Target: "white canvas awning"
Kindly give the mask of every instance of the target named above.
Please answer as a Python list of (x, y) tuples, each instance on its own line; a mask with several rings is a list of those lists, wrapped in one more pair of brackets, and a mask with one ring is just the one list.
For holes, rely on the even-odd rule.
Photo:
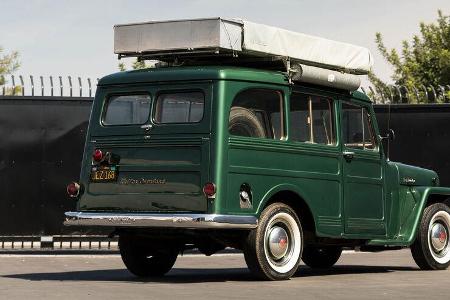
[(130, 56), (145, 56), (154, 58), (165, 57), (187, 54), (192, 55), (209, 53), (213, 56), (222, 53), (231, 52), (240, 57), (285, 57), (290, 59), (292, 63), (298, 63), (355, 74), (367, 74), (373, 65), (373, 59), (369, 50), (363, 47), (304, 34), (274, 27), (246, 21), (217, 18), (201, 19), (164, 21), (117, 25), (114, 28), (114, 52), (119, 55)]
[(337, 69), (359, 74), (367, 74), (373, 66), (373, 59), (369, 50), (362, 47), (346, 43), (331, 40), (278, 28), (246, 21), (243, 21), (243, 43), (242, 48), (246, 51), (253, 51), (262, 54), (266, 53), (274, 55), (290, 57), (294, 61), (298, 60), (300, 62), (307, 65), (312, 65), (332, 69)]

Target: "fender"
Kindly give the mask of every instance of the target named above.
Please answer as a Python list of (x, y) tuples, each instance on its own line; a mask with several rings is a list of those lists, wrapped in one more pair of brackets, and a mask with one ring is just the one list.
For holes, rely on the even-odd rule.
[(420, 187), (413, 189), (422, 195), (420, 200), (417, 206), (417, 210), (414, 211), (415, 216), (413, 225), (410, 234), (407, 239), (408, 245), (411, 245), (415, 240), (418, 228), (423, 215), (423, 212), (430, 200), (430, 196), (434, 195), (449, 196), (450, 198), (450, 188), (444, 187)]
[(427, 187), (419, 186), (412, 189), (414, 198), (416, 199), (416, 204), (410, 216), (404, 226), (400, 230), (399, 234), (397, 238), (393, 240), (383, 240), (379, 239), (370, 241), (368, 245), (396, 246), (410, 246), (415, 240), (417, 233), (423, 214), (424, 210), (428, 203), (430, 203), (432, 196), (435, 195), (450, 197), (450, 188), (444, 187)]
[(273, 196), (279, 192), (288, 191), (292, 192), (296, 194), (305, 201), (308, 207), (310, 207), (310, 206), (307, 199), (308, 199), (305, 194), (298, 186), (291, 184), (280, 184), (273, 187), (265, 193), (258, 206), (256, 213), (258, 217), (259, 217), (263, 209), (266, 205), (267, 203), (272, 197)]

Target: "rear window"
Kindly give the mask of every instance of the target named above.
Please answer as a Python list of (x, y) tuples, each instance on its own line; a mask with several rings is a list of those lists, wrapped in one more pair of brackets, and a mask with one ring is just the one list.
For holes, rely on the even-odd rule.
[(150, 112), (151, 100), (150, 96), (145, 94), (138, 94), (134, 95), (122, 95), (112, 96), (108, 99), (106, 108), (106, 112), (103, 120), (103, 124), (108, 125), (129, 125), (138, 124), (136, 125), (144, 124), (148, 121)]
[(176, 93), (163, 93), (158, 95), (155, 105), (155, 109), (154, 122), (162, 124), (167, 123), (197, 123), (202, 120), (204, 111), (204, 94), (200, 92), (178, 92)]

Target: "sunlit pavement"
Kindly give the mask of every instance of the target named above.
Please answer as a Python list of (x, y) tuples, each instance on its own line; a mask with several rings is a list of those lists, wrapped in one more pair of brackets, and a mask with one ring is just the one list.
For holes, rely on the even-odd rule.
[(450, 292), (450, 271), (420, 271), (413, 262), (409, 250), (378, 253), (345, 252), (335, 267), (324, 271), (312, 270), (302, 265), (297, 275), (292, 280), (277, 282), (264, 282), (255, 280), (247, 270), (242, 254), (224, 254), (208, 257), (201, 255), (190, 255), (180, 256), (171, 272), (161, 279), (141, 280), (133, 276), (125, 269), (119, 255), (0, 255), (0, 299), (177, 299), (313, 299), (448, 299)]

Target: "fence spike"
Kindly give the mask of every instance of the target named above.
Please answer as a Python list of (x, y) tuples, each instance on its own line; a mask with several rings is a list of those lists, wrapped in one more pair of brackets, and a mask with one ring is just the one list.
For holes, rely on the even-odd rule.
[(425, 103), (428, 103), (429, 101), (429, 97), (427, 87), (426, 89), (425, 85), (422, 84), (421, 87), (424, 92), (424, 97), (425, 95), (424, 99), (426, 99)]
[(50, 74), (49, 78), (50, 82), (50, 86), (51, 92), (50, 91), (52, 98), (54, 95), (54, 89), (53, 78)]
[(71, 76), (68, 76), (69, 86), (69, 92), (71, 98), (73, 96), (72, 85), (72, 80)]
[(445, 102), (445, 88), (443, 86), (439, 85), (438, 84), (439, 91), (440, 89), (440, 95), (438, 96), (442, 97), (442, 102)]
[(447, 93), (446, 96), (449, 103), (450, 101), (450, 85), (446, 85), (445, 87), (447, 88)]
[(31, 92), (31, 96), (34, 96), (34, 79), (32, 75), (30, 75), (31, 88), (32, 94)]
[(391, 85), (388, 85), (389, 95), (390, 93), (390, 100), (389, 98), (390, 102), (388, 103), (395, 103), (395, 86)]
[(25, 87), (23, 77), (22, 75), (19, 75), (19, 79), (21, 84), (21, 95), (24, 96), (25, 96)]
[(59, 76), (60, 91), (60, 96), (63, 96), (63, 85), (62, 76)]
[(374, 94), (380, 96), (376, 98), (380, 100), (379, 101), (383, 104), (385, 103), (385, 96), (383, 92), (383, 91), (376, 87), (374, 88), (371, 87), (373, 86), (369, 86), (369, 88)]
[(12, 95), (15, 96), (15, 88), (16, 90), (15, 81), (15, 76), (13, 75), (11, 75), (12, 85)]
[(414, 93), (416, 97), (417, 103), (421, 102), (420, 101), (420, 97), (418, 89), (414, 86), (412, 88), (414, 91)]
[(433, 100), (435, 102), (437, 102), (437, 96), (435, 88), (433, 86), (429, 86), (429, 89), (432, 91), (434, 99), (433, 97)]
[(40, 76), (41, 91), (41, 96), (44, 96), (44, 83), (43, 76)]
[(82, 97), (82, 81), (80, 77), (78, 77), (79, 89), (79, 96)]
[[(407, 86), (402, 85), (400, 86), (399, 87), (400, 97), (401, 103), (408, 103), (408, 97), (410, 96), (410, 92), (408, 88), (407, 87)], [(401, 92), (402, 89), (407, 93), (403, 94)], [(403, 100), (404, 99), (406, 100)]]
[(92, 92), (91, 79), (89, 78), (87, 78), (88, 85), (89, 91), (89, 97), (92, 97)]
[(395, 85), (394, 88), (398, 94), (400, 99), (399, 99), (401, 102), (402, 96), (401, 91), (399, 86)]
[(362, 92), (367, 96), (368, 96), (368, 95), (364, 87), (360, 86), (362, 87), (360, 87)]

